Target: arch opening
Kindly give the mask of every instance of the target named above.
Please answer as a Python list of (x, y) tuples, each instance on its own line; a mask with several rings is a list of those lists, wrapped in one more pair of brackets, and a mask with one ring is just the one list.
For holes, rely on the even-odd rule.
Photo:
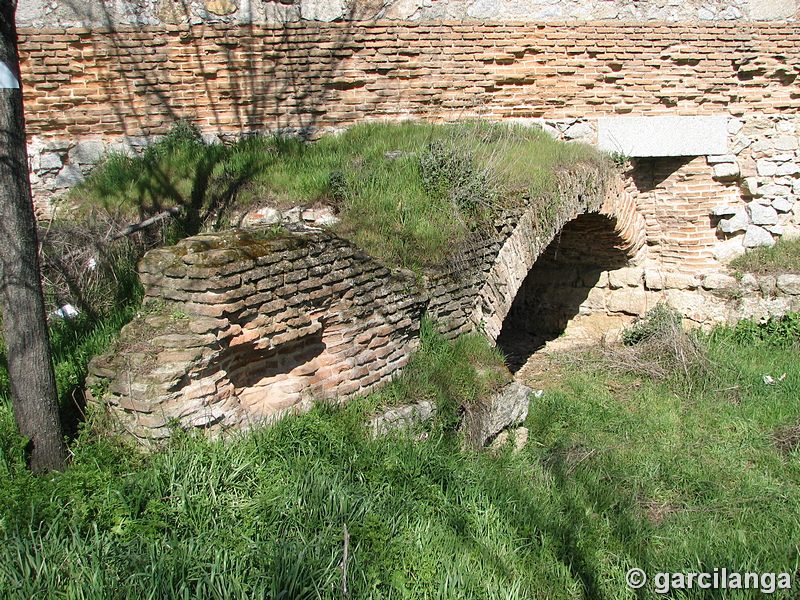
[(507, 365), (512, 372), (518, 371), (533, 353), (550, 341), (562, 335), (577, 316), (586, 316), (604, 311), (603, 291), (599, 286), (602, 277), (607, 271), (625, 267), (630, 257), (621, 247), (623, 241), (615, 230), (616, 219), (597, 213), (582, 214), (567, 223), (532, 266), (516, 294), (496, 342), (506, 356)]

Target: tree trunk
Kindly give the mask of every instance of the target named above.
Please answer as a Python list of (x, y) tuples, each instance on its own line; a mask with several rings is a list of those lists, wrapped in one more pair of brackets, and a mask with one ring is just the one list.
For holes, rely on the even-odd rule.
[(29, 180), (24, 123), (22, 93), (19, 76), (16, 27), (14, 21), (16, 0), (0, 0), (0, 299), (14, 414), (22, 435), (29, 439), (29, 466), (36, 473), (62, 469), (66, 458), (66, 450), (59, 417), (57, 391), (49, 346), (47, 324), (41, 285), (36, 227)]

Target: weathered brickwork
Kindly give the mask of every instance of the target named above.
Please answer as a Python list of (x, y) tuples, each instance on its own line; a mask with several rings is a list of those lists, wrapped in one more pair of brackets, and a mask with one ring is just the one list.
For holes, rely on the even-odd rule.
[(386, 381), (404, 365), (418, 342), (419, 322), (426, 298), (412, 275), (393, 273), (344, 240), (317, 231), (271, 239), (261, 231), (194, 236), (171, 247), (150, 251), (139, 265), (146, 292), (145, 312), (124, 328), (114, 351), (92, 361), (88, 384), (128, 431), (144, 440), (169, 436), (171, 426), (207, 428), (212, 431), (233, 427), (244, 427), (278, 417), (289, 411), (307, 408), (311, 399), (344, 398), (356, 393), (365, 393)]
[[(412, 273), (394, 273), (346, 241), (314, 228), (272, 239), (267, 229), (195, 236), (173, 246), (150, 251), (138, 266), (146, 294), (145, 313), (125, 327), (113, 351), (91, 361), (89, 386), (96, 401), (102, 401), (128, 431), (143, 439), (167, 437), (172, 426), (201, 427), (212, 431), (262, 422), (308, 406), (312, 399), (341, 398), (366, 393), (393, 377), (406, 363), (418, 342), (418, 329), (424, 312), (450, 337), (481, 328), (493, 341), (523, 278), (543, 250), (568, 221), (585, 212), (620, 209), (619, 219), (613, 214), (604, 217), (623, 224), (634, 220), (630, 203), (619, 201), (623, 191), (584, 172), (581, 177), (566, 177), (557, 211), (544, 216), (531, 207), (498, 218), (494, 231), (466, 247), (458, 257), (420, 279)], [(635, 256), (637, 235), (621, 240), (610, 226), (610, 235)], [(620, 224), (619, 231), (632, 229)]]
[(126, 430), (144, 440), (167, 437), (173, 427), (201, 427), (212, 432), (262, 423), (308, 407), (314, 399), (342, 398), (371, 391), (398, 373), (417, 346), (421, 316), (431, 317), (448, 337), (479, 330), (500, 343), (505, 330), (548, 339), (578, 325), (586, 328), (582, 318), (604, 317), (605, 333), (665, 300), (697, 324), (706, 325), (745, 317), (762, 318), (800, 309), (800, 275), (737, 279), (712, 272), (701, 278), (661, 269), (649, 256), (645, 242), (647, 223), (620, 182), (606, 182), (601, 186), (586, 173), (564, 186), (553, 211), (542, 214), (536, 204), (501, 216), (492, 231), (469, 245), (449, 263), (422, 276), (387, 269), (348, 242), (314, 227), (276, 237), (266, 228), (196, 236), (170, 247), (150, 251), (138, 265), (147, 296), (143, 313), (127, 326), (111, 352), (92, 361), (88, 383), (93, 399), (104, 404)]
[(143, 136), (164, 133), (178, 117), (189, 117), (211, 134), (292, 127), (339, 127), (366, 119), (416, 117), (449, 120), (475, 115), (503, 118), (588, 119), (617, 114), (732, 114), (796, 112), (800, 104), (800, 91), (795, 81), (800, 67), (800, 29), (792, 24), (709, 25), (588, 23), (584, 24), (418, 24), (381, 21), (357, 23), (220, 26), (121, 29), (115, 32), (84, 29), (21, 31), (21, 44), (30, 136), (66, 137)]

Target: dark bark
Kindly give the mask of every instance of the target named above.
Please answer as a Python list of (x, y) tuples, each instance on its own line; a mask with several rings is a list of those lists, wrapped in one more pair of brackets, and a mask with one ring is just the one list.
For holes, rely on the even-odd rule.
[[(36, 224), (29, 180), (21, 85), (18, 89), (0, 87), (0, 297), (14, 415), (22, 435), (29, 439), (29, 466), (35, 473), (62, 469), (66, 458), (66, 449), (59, 417), (57, 391), (49, 346), (47, 324), (40, 277)], [(0, 59), (13, 73), (18, 74), (17, 34), (14, 21), (16, 1), (0, 0)]]

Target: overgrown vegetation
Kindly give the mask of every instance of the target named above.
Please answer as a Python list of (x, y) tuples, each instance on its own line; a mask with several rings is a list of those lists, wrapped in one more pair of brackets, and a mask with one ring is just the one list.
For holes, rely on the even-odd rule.
[(733, 260), (730, 267), (739, 273), (768, 274), (796, 273), (800, 264), (800, 239), (786, 239), (780, 238), (773, 247), (759, 247), (750, 250), (745, 254)]
[(70, 202), (140, 218), (179, 204), (186, 207), (175, 228), (184, 234), (231, 225), (246, 207), (333, 204), (342, 220), (337, 229), (379, 259), (413, 269), (441, 262), (473, 232), (483, 229), (498, 210), (532, 199), (550, 210), (559, 194), (560, 174), (587, 165), (604, 176), (611, 168), (611, 161), (589, 146), (555, 141), (540, 129), (476, 122), (441, 125), (415, 123), (358, 125), (337, 136), (325, 136), (313, 142), (274, 136), (251, 136), (231, 145), (206, 145), (195, 128), (183, 123), (140, 156), (112, 155), (70, 196)]
[[(623, 579), (632, 566), (653, 573), (710, 571), (787, 572), (797, 579), (800, 496), (796, 434), (800, 380), (795, 350), (788, 345), (785, 330), (755, 325), (719, 330), (701, 339), (707, 372), (687, 370), (697, 383), (685, 386), (678, 371), (659, 375), (572, 361), (568, 377), (531, 403), (529, 443), (520, 454), (467, 451), (452, 433), (453, 408), (466, 398), (481, 398), (497, 379), (475, 365), (496, 363), (498, 357), (477, 337), (448, 342), (425, 327), (422, 349), (401, 379), (378, 395), (340, 407), (321, 404), (309, 414), (285, 419), (274, 427), (218, 441), (177, 433), (166, 448), (146, 454), (88, 424), (72, 448), (75, 458), (67, 472), (36, 479), (25, 470), (6, 403), (0, 412), (0, 472), (5, 492), (0, 497), (0, 596), (6, 598), (52, 597), (75, 598), (340, 598), (345, 524), (350, 534), (347, 588), (353, 598), (636, 598)], [(363, 422), (377, 405), (408, 399), (432, 399), (445, 408), (428, 429), (372, 440)], [(756, 598), (760, 591), (701, 592), (696, 588), (673, 598)], [(755, 345), (736, 332), (746, 327), (762, 330)], [(662, 334), (658, 333), (628, 349), (643, 348)]]

